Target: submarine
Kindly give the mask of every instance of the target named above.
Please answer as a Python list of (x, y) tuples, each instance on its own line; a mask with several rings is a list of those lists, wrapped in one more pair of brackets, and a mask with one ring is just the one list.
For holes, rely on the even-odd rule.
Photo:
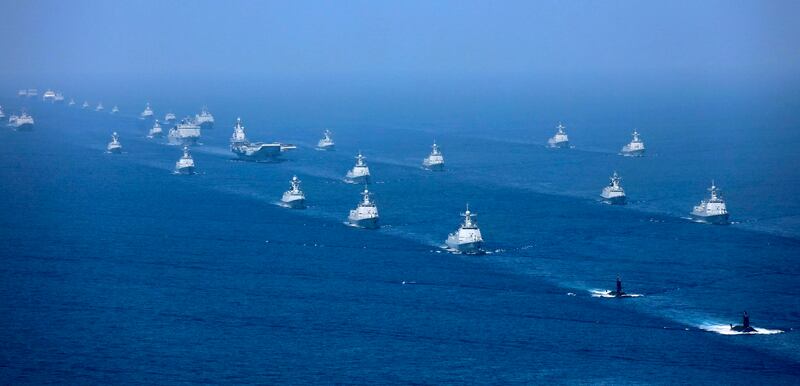
[(742, 325), (730, 325), (731, 330), (736, 332), (747, 333), (757, 332), (757, 330), (750, 325), (750, 320), (749, 315), (745, 310), (743, 313), (743, 318)]
[(617, 298), (623, 298), (632, 297), (632, 296), (624, 292), (622, 288), (622, 284), (619, 275), (616, 279), (616, 289), (612, 291), (609, 292), (609, 296), (610, 295)]

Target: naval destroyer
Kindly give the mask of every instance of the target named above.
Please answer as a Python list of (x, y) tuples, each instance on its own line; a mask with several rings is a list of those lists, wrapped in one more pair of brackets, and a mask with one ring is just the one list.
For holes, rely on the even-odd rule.
[(321, 150), (334, 150), (335, 148), (335, 144), (331, 136), (332, 135), (331, 131), (326, 129), (323, 133), (323, 138), (318, 141), (317, 148)]
[(614, 205), (622, 205), (626, 204), (626, 197), (625, 192), (620, 183), (621, 179), (615, 171), (610, 178), (610, 184), (603, 188), (601, 195), (604, 202)]
[(472, 216), (477, 216), (469, 210), (468, 204), (465, 212), (461, 214), (464, 217), (464, 221), (458, 229), (449, 235), (446, 241), (446, 245), (451, 249), (467, 254), (479, 254), (483, 253), (483, 241), (480, 229), (478, 227), (476, 222), (472, 220)]
[(65, 99), (62, 93), (61, 92), (57, 92), (53, 100), (56, 103), (63, 103), (64, 99)]
[(104, 110), (104, 107), (101, 101), (97, 106), (96, 105), (95, 111), (98, 111), (99, 112)]
[(83, 109), (88, 109), (90, 106), (88, 102), (89, 101), (84, 101), (84, 102), (81, 107)]
[(114, 105), (111, 110), (110, 112), (111, 114), (115, 114), (119, 112), (119, 110), (118, 106)]
[(196, 145), (201, 135), (201, 131), (200, 127), (187, 117), (183, 119), (175, 126), (168, 131), (168, 142), (173, 145)]
[(362, 193), (363, 199), (358, 205), (356, 209), (350, 210), (348, 218), (348, 222), (353, 225), (364, 228), (373, 229), (378, 228), (378, 224), (379, 216), (377, 206), (370, 198), (370, 193), (365, 185), (364, 190)]
[(145, 109), (140, 114), (140, 119), (149, 119), (153, 117), (154, 113), (150, 106), (149, 101), (146, 105)]
[(274, 161), (279, 158), (283, 149), (282, 144), (275, 142), (271, 143), (257, 142), (251, 142), (247, 139), (244, 126), (242, 122), (241, 118), (237, 118), (230, 141), (230, 149), (239, 159), (250, 161)]
[(727, 210), (725, 201), (721, 197), (718, 189), (712, 180), (712, 186), (708, 189), (710, 192), (710, 198), (707, 200), (702, 200), (698, 205), (694, 207), (691, 213), (691, 218), (696, 221), (713, 224), (721, 225), (725, 225), (729, 223), (729, 215)]
[(29, 131), (33, 130), (34, 125), (34, 121), (33, 117), (23, 111), (19, 116), (13, 115), (10, 116), (8, 126), (12, 128), (17, 131)]
[(568, 148), (570, 145), (568, 136), (564, 130), (565, 128), (559, 121), (556, 134), (548, 140), (548, 147), (553, 148)]
[(74, 106), (76, 103), (72, 97), (68, 103), (68, 106)]
[(163, 130), (161, 126), (160, 125), (158, 120), (156, 120), (151, 128), (148, 133), (147, 138), (159, 138), (163, 137)]
[(215, 122), (213, 115), (208, 111), (206, 106), (203, 107), (200, 113), (195, 115), (194, 121), (196, 125), (200, 126), (202, 130), (212, 129)]
[(444, 171), (444, 159), (442, 154), (438, 146), (434, 140), (431, 152), (423, 161), (423, 167), (433, 171)]
[(305, 197), (304, 193), (300, 188), (300, 181), (297, 176), (293, 176), (290, 181), (291, 187), (288, 191), (284, 192), (281, 201), (284, 206), (294, 209), (303, 209), (306, 207), (305, 202)]
[(645, 147), (644, 142), (641, 140), (639, 132), (635, 130), (632, 134), (632, 138), (631, 142), (625, 145), (621, 150), (621, 154), (625, 156), (640, 157), (644, 155), (645, 151)]
[(184, 146), (183, 150), (183, 154), (181, 158), (176, 162), (175, 167), (175, 173), (179, 174), (188, 175), (195, 173), (195, 163), (189, 151), (188, 146)]
[(112, 136), (112, 140), (107, 146), (107, 152), (116, 154), (121, 153), (122, 150), (122, 146), (120, 142), (119, 143), (119, 138), (117, 132), (113, 132)]
[(366, 184), (370, 182), (370, 171), (365, 161), (366, 158), (359, 151), (356, 157), (356, 162), (353, 168), (347, 172), (345, 179), (347, 182), (354, 183), (364, 183)]

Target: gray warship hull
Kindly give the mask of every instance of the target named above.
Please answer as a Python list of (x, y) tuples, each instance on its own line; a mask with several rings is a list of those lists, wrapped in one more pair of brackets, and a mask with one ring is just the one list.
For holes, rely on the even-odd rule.
[(481, 241), (474, 242), (468, 243), (460, 243), (454, 242), (447, 240), (446, 244), (449, 248), (453, 249), (465, 254), (480, 254), (484, 253), (483, 246), (483, 242)]
[(612, 205), (626, 205), (627, 201), (627, 200), (626, 196), (617, 196), (615, 197), (604, 197), (602, 198), (605, 203)]
[(306, 207), (305, 199), (294, 199), (296, 200), (291, 200), (287, 201), (281, 200), (282, 204), (288, 208), (295, 209), (305, 209)]
[(695, 221), (700, 222), (717, 225), (729, 225), (729, 214), (710, 215), (710, 216), (699, 214), (691, 213), (690, 216)]
[(14, 130), (19, 131), (32, 131), (34, 126), (32, 123), (25, 123), (14, 127)]
[(379, 227), (378, 224), (379, 217), (371, 217), (373, 218), (362, 219), (358, 219), (348, 218), (348, 222), (352, 225), (363, 228), (370, 229), (375, 229)]

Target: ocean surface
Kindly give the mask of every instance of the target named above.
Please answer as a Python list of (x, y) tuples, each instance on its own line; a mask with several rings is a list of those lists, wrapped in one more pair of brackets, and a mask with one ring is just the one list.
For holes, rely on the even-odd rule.
[[(775, 104), (776, 98), (676, 92), (643, 97), (576, 95), (556, 103), (545, 96), (523, 100), (508, 94), (438, 92), (414, 98), (412, 91), (337, 95), (332, 90), (304, 96), (300, 91), (258, 93), (258, 87), (204, 94), (109, 86), (102, 90), (62, 90), (79, 104), (72, 108), (13, 97), (16, 89), (4, 89), (0, 102), (7, 116), (24, 108), (35, 116), (34, 132), (0, 131), (0, 384), (245, 383), (381, 383), (797, 384), (800, 380), (800, 132), (797, 100)], [(202, 144), (191, 148), (199, 173), (188, 177), (172, 174), (181, 149), (144, 138), (151, 123), (136, 118), (148, 100), (160, 119), (169, 110), (181, 117), (198, 112), (204, 103), (216, 117), (216, 128), (203, 132)], [(383, 227), (373, 231), (344, 226), (347, 213), (359, 202), (361, 187), (341, 181), (360, 149), (368, 159)], [(236, 116), (242, 116), (250, 140), (290, 142), (299, 146), (278, 163), (253, 163), (234, 160), (228, 142)], [(466, 203), (476, 213), (489, 253), (478, 257), (453, 254), (441, 248), (447, 235), (458, 227)], [(692, 206), (705, 197), (712, 178), (725, 196), (733, 223), (727, 227), (698, 224), (685, 219)], [(613, 171), (619, 172), (631, 203), (621, 208), (599, 203), (599, 193)], [(276, 204), (294, 174), (302, 180), (310, 208), (292, 211)], [(616, 154), (636, 127), (649, 149), (644, 158), (625, 158)], [(436, 139), (448, 164), (442, 174), (421, 170), (420, 163)], [(543, 146), (561, 120), (575, 148), (553, 151)], [(762, 335), (731, 335), (727, 325), (740, 323), (745, 309)], [(593, 295), (612, 288), (619, 275), (627, 292), (642, 296), (623, 300)], [(313, 148), (326, 127), (333, 131), (337, 151), (321, 152)], [(115, 156), (104, 151), (112, 131), (118, 131), (125, 152)], [(105, 112), (78, 109), (84, 99), (105, 104)], [(118, 115), (108, 114), (114, 103), (122, 110)]]

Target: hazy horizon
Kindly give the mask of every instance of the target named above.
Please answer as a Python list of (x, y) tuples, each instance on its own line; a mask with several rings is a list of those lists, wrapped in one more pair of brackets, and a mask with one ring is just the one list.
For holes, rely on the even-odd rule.
[(710, 82), (721, 84), (796, 83), (800, 78), (800, 53), (792, 36), (800, 36), (800, 29), (793, 16), (800, 13), (800, 3), (787, 1), (616, 2), (506, 2), (499, 4), (484, 2), (321, 2), (233, 2), (222, 7), (213, 2), (141, 2), (43, 1), (39, 2), (3, 2), (0, 6), (4, 18), (0, 31), (9, 38), (0, 61), (3, 82), (100, 82), (108, 79), (141, 80), (213, 78), (231, 80), (263, 79), (320, 82), (330, 79), (343, 81), (354, 80), (388, 85), (410, 81), (539, 82), (569, 86), (585, 81), (655, 84)]

